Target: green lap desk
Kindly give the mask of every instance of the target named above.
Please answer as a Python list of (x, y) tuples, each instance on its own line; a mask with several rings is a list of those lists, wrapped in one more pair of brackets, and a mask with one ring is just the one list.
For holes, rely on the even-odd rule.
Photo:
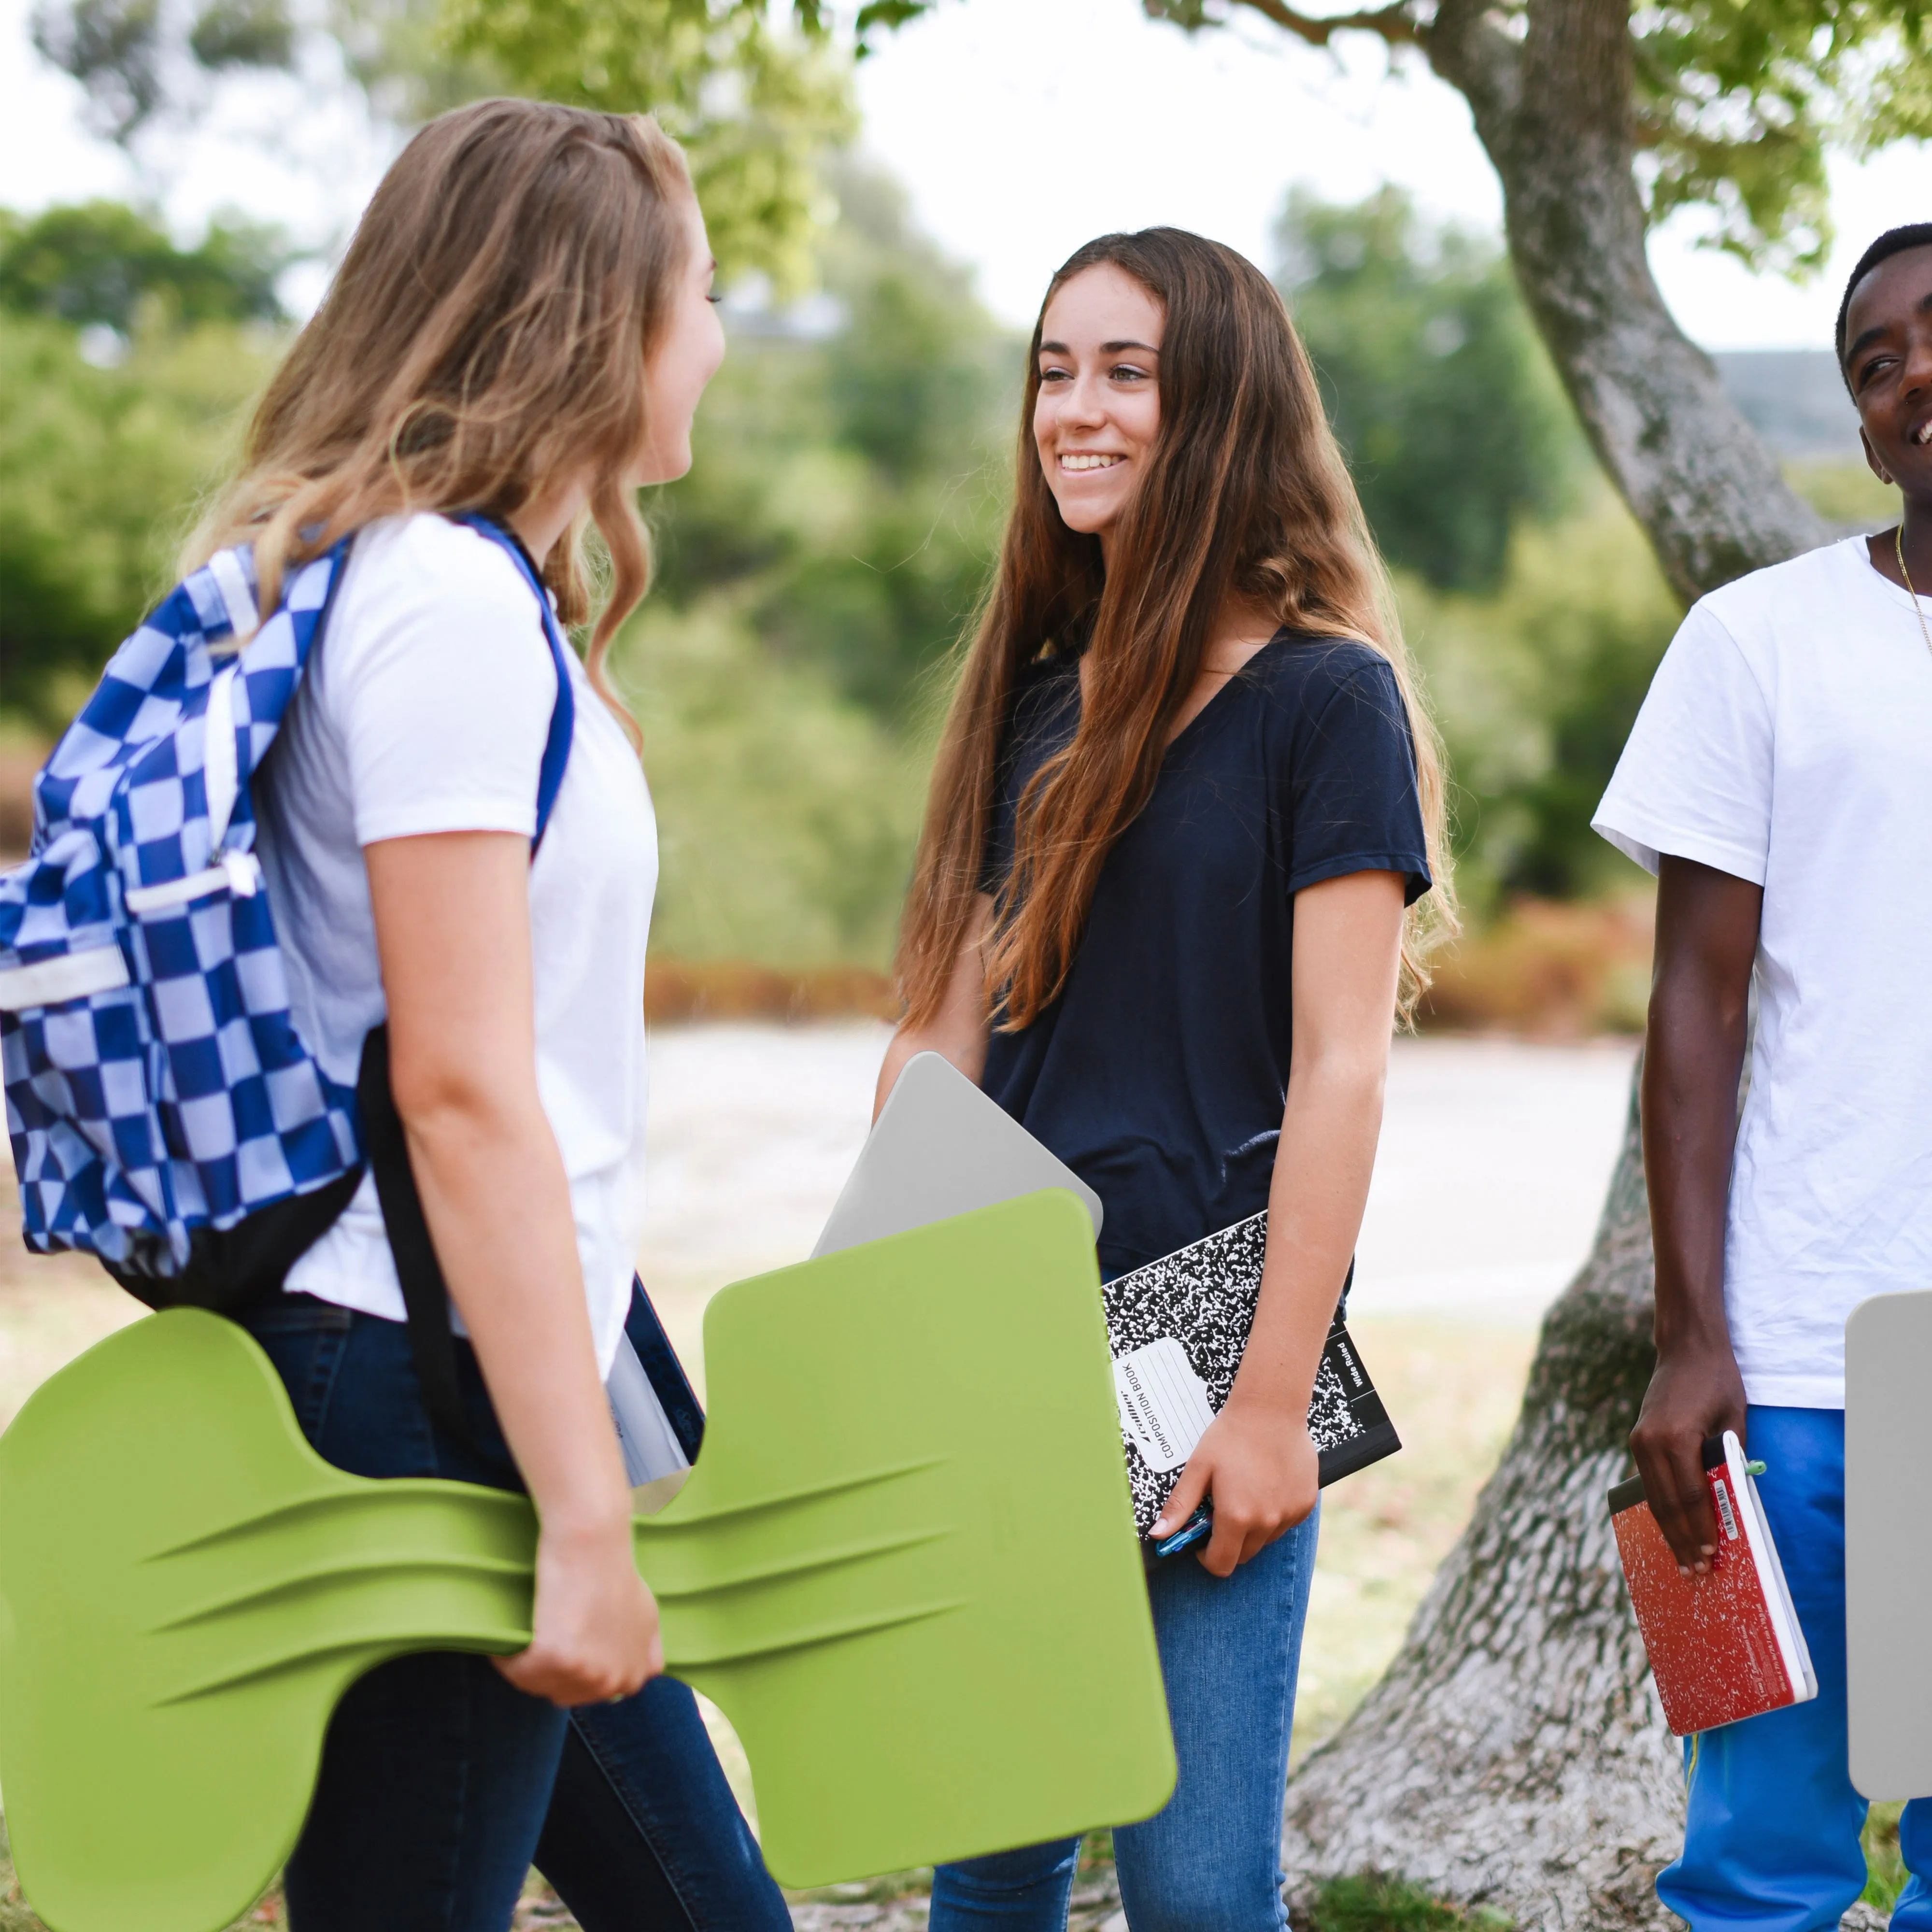
[[(704, 1329), (711, 1414), (701, 1457), (673, 1504), (635, 1527), (638, 1565), (659, 1598), (668, 1667), (724, 1709), (748, 1750), (769, 1864), (788, 1883), (816, 1884), (1000, 1849), (1150, 1814), (1171, 1790), (1174, 1766), (1126, 1486), (1088, 1214), (1072, 1195), (1053, 1190), (734, 1285), (711, 1302)], [(310, 1799), (328, 1716), (346, 1687), (378, 1662), (415, 1649), (511, 1652), (528, 1641), (536, 1526), (526, 1499), (436, 1480), (362, 1480), (325, 1465), (302, 1438), (273, 1368), (243, 1330), (212, 1316), (185, 1310), (148, 1317), (103, 1342), (41, 1388), (0, 1441), (0, 1784), (22, 1883), (55, 1932), (216, 1932), (266, 1887), (293, 1844)]]

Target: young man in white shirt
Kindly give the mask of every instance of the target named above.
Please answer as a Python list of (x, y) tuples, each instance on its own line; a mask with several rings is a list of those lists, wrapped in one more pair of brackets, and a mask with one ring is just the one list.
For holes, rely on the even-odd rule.
[[(1664, 659), (1594, 824), (1597, 830), (1659, 876), (1657, 952), (1642, 1094), (1644, 1150), (1655, 1249), (1657, 1364), (1631, 1446), (1661, 1528), (1687, 1571), (1708, 1567), (1718, 1536), (1700, 1460), (1702, 1438), (1732, 1428), (1768, 1466), (1760, 1486), (1820, 1682), (1817, 1700), (1687, 1739), (1688, 1811), (1684, 1851), (1658, 1878), (1659, 1898), (1696, 1931), (1826, 1932), (1862, 1892), (1866, 1875), (1859, 1839), (1866, 1808), (1846, 1774), (1844, 1558), (1843, 1324), (1867, 1295), (1932, 1285), (1932, 1023), (1925, 1010), (1932, 916), (1932, 223), (1881, 236), (1854, 270), (1840, 314), (1837, 346), (1872, 470), (1904, 494), (1900, 529), (1839, 542), (1724, 586), (1693, 608)], [(1906, 1808), (1900, 1842), (1912, 1878), (1892, 1918), (1893, 1932), (1932, 1932), (1932, 1801)], [(1737, 1108), (1753, 975), (1760, 1001), (1750, 1091)]]

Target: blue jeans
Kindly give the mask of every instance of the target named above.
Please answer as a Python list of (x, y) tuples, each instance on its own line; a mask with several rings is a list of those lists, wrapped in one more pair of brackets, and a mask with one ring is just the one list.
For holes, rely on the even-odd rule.
[[(1656, 1881), (1660, 1900), (1697, 1932), (1830, 1932), (1862, 1890), (1867, 1876), (1859, 1840), (1868, 1807), (1848, 1779), (1844, 1507), (1843, 1411), (1753, 1406), (1748, 1410), (1748, 1451), (1768, 1466), (1758, 1488), (1806, 1639), (1820, 1689), (1816, 1700), (1702, 1733), (1684, 1741), (1688, 1802), (1684, 1850)], [(1891, 1920), (1894, 1932), (1932, 1932), (1932, 1800), (1909, 1804), (1900, 1820), (1900, 1846), (1911, 1878)]]
[[(1112, 1836), (1123, 1904), (1132, 1932), (1282, 1932), (1281, 1827), (1298, 1658), (1318, 1539), (1318, 1510), (1224, 1580), (1210, 1575), (1190, 1551), (1152, 1568), (1148, 1582), (1178, 1765), (1177, 1787), (1166, 1806), (1150, 1820), (1116, 1828)], [(1064, 1932), (1079, 1841), (1069, 1840), (944, 1865), (935, 1872), (929, 1932), (997, 1926), (1008, 1932)]]
[[(724, 1780), (688, 1689), (662, 1678), (624, 1702), (566, 1713), (512, 1688), (485, 1658), (430, 1652), (393, 1659), (352, 1686), (329, 1724), (315, 1800), (284, 1878), (291, 1920), (304, 1932), (505, 1932), (530, 1865), (541, 1868), (589, 1932), (785, 1932), (790, 1919)], [(459, 1382), (472, 1446), (456, 1444), (434, 1426), (424, 1407), (404, 1325), (295, 1295), (250, 1312), (246, 1322), (282, 1376), (305, 1436), (331, 1463), (365, 1477), (435, 1476), (513, 1490), (523, 1488), (467, 1343), (457, 1343)]]

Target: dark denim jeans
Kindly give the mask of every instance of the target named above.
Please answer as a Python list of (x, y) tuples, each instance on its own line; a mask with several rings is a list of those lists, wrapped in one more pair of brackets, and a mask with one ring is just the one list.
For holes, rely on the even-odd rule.
[[(301, 1932), (505, 1932), (528, 1867), (536, 1862), (589, 1932), (784, 1932), (790, 1921), (722, 1775), (688, 1690), (662, 1678), (624, 1702), (566, 1714), (511, 1688), (486, 1658), (434, 1652), (400, 1658), (370, 1672), (346, 1694), (329, 1725), (315, 1800), (285, 1876), (292, 1924)], [(282, 1376), (304, 1435), (330, 1462), (364, 1477), (434, 1476), (514, 1490), (522, 1487), (467, 1343), (458, 1342), (459, 1380), (473, 1447), (456, 1444), (434, 1426), (424, 1406), (404, 1324), (290, 1295), (250, 1312), (247, 1323)]]

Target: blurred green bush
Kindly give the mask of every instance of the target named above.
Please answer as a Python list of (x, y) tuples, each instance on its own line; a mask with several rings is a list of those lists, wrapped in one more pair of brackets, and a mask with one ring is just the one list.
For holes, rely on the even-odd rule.
[(1637, 870), (1589, 830), (1589, 823), (1658, 662), (1682, 615), (1637, 524), (1606, 487), (1598, 484), (1582, 508), (1556, 522), (1520, 524), (1510, 542), (1503, 581), (1486, 596), (1436, 590), (1413, 572), (1396, 573), (1405, 630), (1420, 665), (1450, 758), (1453, 819), (1462, 892), (1479, 919), (1503, 895), (1570, 898), (1637, 880)]
[(18, 314), (39, 314), (129, 334), (145, 307), (177, 323), (286, 320), (276, 290), (279, 276), (298, 257), (278, 229), (256, 223), (216, 220), (196, 248), (181, 249), (150, 217), (120, 202), (98, 200), (50, 208), (30, 219), (0, 208), (0, 308)]
[(651, 508), (659, 558), (653, 598), (684, 610), (722, 592), (778, 660), (821, 670), (839, 691), (901, 729), (916, 725), (928, 676), (956, 641), (980, 594), (1007, 499), (1023, 344), (1000, 330), (973, 294), (970, 277), (913, 230), (896, 184), (848, 157), (830, 172), (841, 211), (821, 249), (822, 292), (800, 309), (730, 314), (730, 350), (699, 412), (691, 474), (660, 492)]
[(1291, 192), (1276, 228), (1276, 280), (1305, 342), (1370, 522), (1389, 561), (1440, 590), (1491, 592), (1503, 580), (1513, 534), (1525, 520), (1545, 520), (1568, 508), (1592, 465), (1574, 419), (1522, 304), (1508, 259), (1496, 243), (1420, 218), (1405, 193), (1390, 186), (1354, 205), (1328, 204), (1300, 188)]
[(185, 329), (158, 318), (138, 320), (117, 364), (102, 368), (83, 358), (83, 332), (70, 322), (0, 309), (0, 711), (38, 732), (52, 733), (76, 710), (109, 652), (174, 579), (174, 551), (193, 521), (197, 502), (238, 439), (247, 404), (273, 364), (274, 338), (248, 325), (214, 322)]
[(766, 648), (740, 602), (721, 593), (686, 607), (650, 604), (625, 629), (613, 668), (644, 732), (644, 759), (660, 826), (661, 880), (652, 930), (653, 951), (681, 959), (737, 958), (793, 968), (843, 959), (882, 968), (888, 960), (925, 789), (922, 748), (839, 691), (817, 667), (788, 662)]

